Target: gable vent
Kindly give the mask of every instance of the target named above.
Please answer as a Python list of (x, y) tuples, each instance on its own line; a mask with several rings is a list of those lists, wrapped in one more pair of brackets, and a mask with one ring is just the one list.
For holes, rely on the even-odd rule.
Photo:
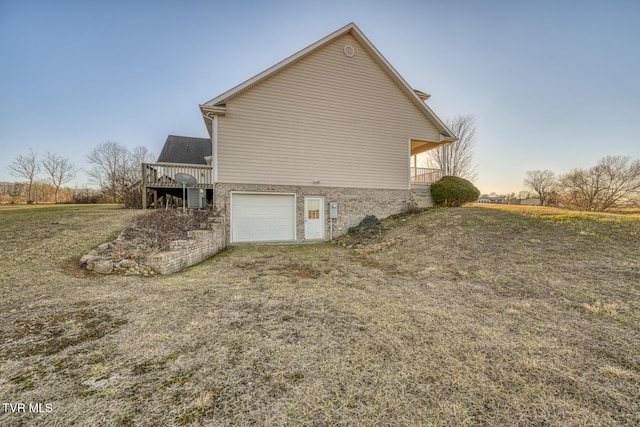
[(345, 45), (343, 49), (344, 54), (348, 57), (350, 58), (354, 56), (355, 54), (355, 50), (353, 46), (349, 45)]

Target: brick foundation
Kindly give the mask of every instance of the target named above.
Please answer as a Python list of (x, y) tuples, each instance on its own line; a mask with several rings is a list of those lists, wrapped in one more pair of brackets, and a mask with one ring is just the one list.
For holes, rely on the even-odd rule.
[(410, 196), (415, 204), (417, 208), (425, 208), (432, 207), (433, 203), (430, 190), (430, 185), (425, 185), (410, 189)]
[(226, 220), (226, 235), (230, 236), (230, 195), (232, 191), (264, 193), (290, 193), (296, 195), (296, 242), (304, 242), (304, 196), (324, 196), (325, 240), (329, 239), (330, 228), (329, 211), (329, 202), (338, 202), (338, 218), (333, 220), (333, 236), (336, 237), (347, 232), (349, 227), (356, 226), (366, 215), (374, 215), (380, 219), (402, 211), (412, 202), (422, 207), (430, 206), (431, 202), (428, 187), (419, 192), (411, 190), (372, 189), (354, 188), (342, 188), (311, 186), (295, 186), (252, 184), (235, 184), (217, 183), (215, 193), (215, 207)]

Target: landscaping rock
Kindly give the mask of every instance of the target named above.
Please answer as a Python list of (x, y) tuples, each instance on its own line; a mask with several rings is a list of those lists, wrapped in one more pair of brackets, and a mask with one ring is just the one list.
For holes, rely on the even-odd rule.
[(113, 271), (113, 267), (114, 267), (113, 261), (104, 259), (96, 260), (93, 264), (93, 271), (97, 273), (104, 274), (109, 274)]
[(128, 259), (124, 259), (118, 263), (118, 267), (125, 269), (132, 268), (136, 267), (138, 264), (136, 261)]
[(83, 255), (80, 259), (80, 264), (82, 264), (86, 263), (91, 260), (91, 259), (95, 257), (92, 255), (86, 254), (88, 255)]
[(110, 243), (102, 243), (104, 244), (100, 244), (97, 249), (98, 254), (101, 254), (105, 252), (112, 247)]
[(200, 230), (210, 230), (209, 221), (219, 222), (219, 219), (211, 218), (208, 211), (189, 211), (188, 215), (179, 210), (166, 211), (158, 210), (137, 218), (134, 224), (123, 231), (111, 242), (103, 243), (80, 258), (79, 263), (81, 268), (103, 274), (119, 274), (129, 276), (143, 276), (148, 277), (158, 274), (152, 267), (142, 264), (148, 255), (169, 250), (175, 240), (191, 242), (191, 233)]

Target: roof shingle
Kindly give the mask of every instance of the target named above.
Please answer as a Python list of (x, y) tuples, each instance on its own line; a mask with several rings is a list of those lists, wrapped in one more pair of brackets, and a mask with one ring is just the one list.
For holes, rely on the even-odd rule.
[(166, 140), (162, 150), (158, 158), (158, 162), (174, 163), (197, 164), (207, 165), (205, 157), (212, 155), (212, 145), (210, 140), (206, 138), (200, 138), (169, 135)]

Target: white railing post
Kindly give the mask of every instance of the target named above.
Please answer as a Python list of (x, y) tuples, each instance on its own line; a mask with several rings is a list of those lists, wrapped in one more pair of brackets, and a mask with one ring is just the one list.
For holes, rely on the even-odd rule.
[(411, 167), (411, 184), (430, 184), (435, 182), (440, 179), (442, 174), (442, 170), (437, 169), (425, 168), (419, 168)]

